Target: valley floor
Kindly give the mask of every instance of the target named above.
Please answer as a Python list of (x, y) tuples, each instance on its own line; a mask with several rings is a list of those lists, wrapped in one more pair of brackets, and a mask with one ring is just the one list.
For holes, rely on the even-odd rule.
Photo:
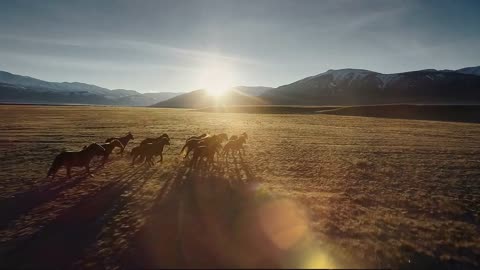
[[(0, 266), (71, 267), (255, 267), (358, 267), (445, 268), (452, 267), (477, 268), (480, 254), (480, 146), (480, 125), (473, 124), (322, 115), (290, 115), (210, 113), (170, 109), (92, 107), (53, 107), (0, 105)], [(121, 135), (130, 130), (135, 138), (129, 150), (144, 138), (169, 133), (173, 144), (165, 150), (164, 163), (149, 167), (141, 165), (130, 166), (128, 156), (113, 155), (104, 168), (96, 169), (90, 177), (78, 169), (70, 180), (60, 176), (53, 180), (44, 177), (54, 157), (63, 149), (78, 149), (91, 142), (101, 142), (108, 137)], [(189, 170), (179, 152), (186, 137), (204, 132), (238, 134), (245, 131), (249, 136), (245, 157), (220, 162), (210, 170)]]

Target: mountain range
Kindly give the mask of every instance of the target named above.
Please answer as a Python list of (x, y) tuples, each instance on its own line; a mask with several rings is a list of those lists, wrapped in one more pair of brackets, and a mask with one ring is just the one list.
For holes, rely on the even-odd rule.
[(243, 105), (263, 105), (268, 104), (259, 97), (274, 88), (258, 86), (254, 87), (242, 86), (227, 89), (222, 96), (217, 98), (210, 95), (207, 90), (201, 89), (186, 93), (158, 103), (151, 107), (181, 108), (199, 108), (212, 107), (220, 105), (222, 106)]
[[(360, 105), (401, 103), (424, 104), (480, 104), (480, 67), (470, 67), (457, 70), (439, 70), (431, 69), (391, 74), (384, 74), (372, 71), (360, 69), (349, 69), (329, 70), (323, 73), (305, 78), (290, 84), (267, 90), (257, 96), (251, 103), (247, 104), (250, 100), (243, 98), (239, 99), (230, 97), (235, 95), (235, 91), (228, 91), (229, 100), (221, 105), (256, 105), (260, 104), (281, 105)], [(216, 106), (215, 102), (205, 94), (201, 96), (196, 91), (184, 94), (171, 99), (157, 103), (153, 107), (180, 107), (194, 108)]]
[(417, 104), (480, 104), (480, 66), (463, 68), (456, 70), (440, 70), (430, 69), (390, 74), (386, 74), (360, 69), (347, 69), (331, 70), (312, 76), (275, 88), (259, 86), (240, 86), (227, 90), (222, 98), (216, 98), (209, 95), (207, 91), (202, 89), (184, 93), (161, 92), (157, 93), (140, 93), (134, 90), (116, 89), (112, 90), (94, 85), (76, 82), (50, 82), (0, 71), (0, 102), (25, 103), (39, 103), (92, 104), (132, 106), (145, 106), (177, 108), (198, 108), (215, 106), (248, 105), (357, 105), (376, 104), (406, 103)]
[(432, 69), (390, 74), (384, 74), (367, 70), (357, 69), (351, 69), (329, 70), (323, 73), (300, 80), (268, 91), (259, 97), (271, 104), (296, 105), (355, 105), (401, 103), (417, 103), (436, 104), (440, 103), (455, 104), (463, 104), (480, 103), (480, 66), (453, 71), (449, 70), (436, 70)]
[(51, 103), (56, 104), (60, 103), (71, 104), (90, 104), (113, 105), (138, 106), (148, 106), (173, 97), (181, 93), (164, 92), (152, 93), (140, 93), (134, 90), (116, 89), (112, 90), (94, 85), (76, 82), (49, 82), (26, 76), (18, 75), (3, 71), (0, 71), (0, 102), (23, 103)]

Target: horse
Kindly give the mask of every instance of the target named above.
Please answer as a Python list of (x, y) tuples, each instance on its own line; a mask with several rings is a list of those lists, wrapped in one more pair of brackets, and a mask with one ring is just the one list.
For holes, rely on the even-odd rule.
[(131, 132), (128, 132), (125, 136), (121, 137), (114, 137), (106, 139), (105, 142), (106, 143), (110, 142), (114, 140), (119, 140), (122, 144), (124, 146), (121, 150), (121, 154), (123, 157), (123, 152), (125, 148), (130, 140), (134, 140), (134, 138)]
[(218, 154), (220, 151), (222, 147), (221, 142), (221, 140), (216, 140), (207, 145), (201, 145), (197, 147), (193, 150), (193, 156), (191, 161), (190, 162), (190, 167), (192, 168), (196, 168), (206, 157), (206, 165), (213, 164), (214, 162), (214, 158), (216, 153)]
[(189, 139), (182, 148), (180, 152), (181, 155), (184, 151), (186, 149), (187, 151), (184, 157), (184, 158), (188, 157), (189, 153), (198, 147), (204, 145), (208, 145), (214, 142), (219, 141), (220, 143), (227, 140), (228, 138), (227, 134), (223, 133), (220, 134), (211, 136), (209, 136), (199, 139)]
[(93, 143), (88, 146), (85, 146), (82, 150), (78, 152), (70, 151), (64, 151), (57, 155), (54, 160), (47, 174), (47, 178), (48, 177), (52, 176), (52, 180), (54, 178), (58, 170), (63, 166), (65, 166), (67, 170), (67, 177), (71, 178), (70, 172), (72, 167), (85, 167), (88, 174), (90, 174), (90, 170), (89, 165), (92, 158), (96, 155), (105, 155), (105, 149), (100, 145), (96, 143)]
[(101, 146), (105, 149), (105, 153), (104, 153), (102, 162), (102, 166), (104, 166), (104, 165), (108, 159), (109, 155), (111, 154), (115, 147), (119, 147), (122, 152), (125, 146), (119, 140), (115, 139), (107, 143), (101, 144)]
[(169, 138), (168, 134), (165, 133), (160, 136), (156, 138), (147, 138), (142, 141), (141, 141), (140, 145), (142, 145), (150, 143), (155, 143), (159, 141), (163, 138), (168, 138), (166, 139), (170, 140), (170, 136)]
[(228, 141), (223, 148), (223, 150), (222, 155), (226, 157), (224, 158), (228, 158), (228, 155), (231, 151), (233, 157), (236, 151), (237, 152), (240, 154), (241, 157), (241, 151), (242, 149), (245, 155), (245, 151), (243, 145), (244, 144), (246, 143), (246, 140), (248, 136), (246, 136), (242, 134), (236, 139)]
[(192, 136), (186, 139), (186, 144), (189, 140), (196, 139), (202, 139), (207, 137), (209, 136), (205, 133), (203, 134), (202, 134), (198, 136)]
[(170, 145), (170, 141), (169, 139), (164, 137), (165, 138), (160, 139), (153, 143), (146, 143), (142, 145), (140, 145), (132, 149), (132, 167), (139, 155), (142, 161), (144, 157), (145, 158), (144, 162), (153, 165), (153, 157), (159, 155), (161, 159), (160, 158), (160, 162), (163, 162), (163, 150), (165, 145)]

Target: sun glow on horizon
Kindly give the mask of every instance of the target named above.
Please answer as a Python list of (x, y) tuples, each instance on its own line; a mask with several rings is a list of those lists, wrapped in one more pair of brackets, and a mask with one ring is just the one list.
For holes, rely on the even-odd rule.
[(207, 65), (202, 71), (198, 79), (198, 84), (203, 88), (207, 90), (208, 95), (215, 97), (220, 97), (226, 94), (227, 90), (234, 87), (234, 79), (233, 70), (227, 65), (223, 63), (212, 63)]

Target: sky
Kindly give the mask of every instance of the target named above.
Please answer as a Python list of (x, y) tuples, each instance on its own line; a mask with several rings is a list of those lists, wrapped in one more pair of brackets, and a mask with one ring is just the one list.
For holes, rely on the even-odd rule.
[(0, 70), (51, 81), (74, 81), (94, 84), (112, 89), (131, 89), (143, 92), (182, 92), (201, 88), (243, 85), (277, 87), (330, 69), (359, 68), (385, 73), (391, 73), (423, 69), (456, 69), (480, 64), (480, 1), (445, 1), (439, 0), (425, 1), (351, 0), (317, 1), (299, 0), (294, 1), (272, 0), (205, 1), (201, 0), (144, 1), (17, 1), (1, 0), (0, 5)]

